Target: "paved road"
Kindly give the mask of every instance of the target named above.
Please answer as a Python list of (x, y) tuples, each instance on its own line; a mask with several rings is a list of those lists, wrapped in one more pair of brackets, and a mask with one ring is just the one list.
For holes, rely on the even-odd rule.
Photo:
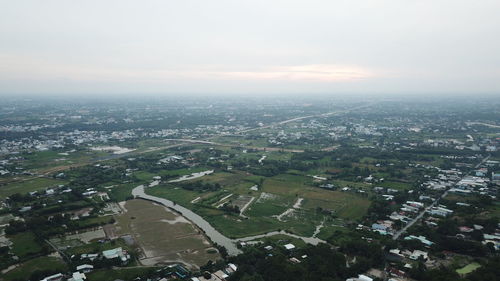
[(239, 131), (239, 133), (244, 133), (261, 129), (264, 129), (272, 127), (277, 125), (281, 125), (296, 121), (317, 117), (323, 117), (345, 113), (346, 113), (368, 107), (373, 106), (374, 102), (367, 104), (348, 109), (329, 112), (320, 114), (297, 117), (285, 120), (272, 123), (271, 124), (259, 127), (247, 129), (245, 130)]
[[(421, 219), (427, 211), (436, 205), (439, 201), (441, 199), (447, 196), (450, 190), (446, 190), (445, 192), (430, 205), (427, 207), (420, 213), (411, 221), (400, 230), (394, 234), (392, 238), (393, 240), (397, 240), (400, 236), (401, 234), (405, 233), (407, 229), (408, 229), (415, 223)], [(482, 159), (482, 161), (475, 166), (474, 169), (477, 169), (491, 157), (491, 155), (488, 155), (488, 156)], [(469, 175), (464, 175), (462, 178), (463, 178)]]
[[(6, 181), (0, 182), (6, 184), (15, 182), (26, 181), (46, 176), (51, 173), (56, 172), (60, 172), (81, 166), (88, 165), (112, 159), (116, 159), (124, 157), (172, 148), (186, 145), (188, 140), (180, 139), (168, 139), (166, 140), (181, 141), (182, 143), (148, 149), (143, 151), (138, 151), (116, 155), (112, 155), (96, 160), (77, 164), (60, 166), (54, 167), (47, 172), (33, 176), (20, 178), (16, 179), (16, 178)], [(315, 115), (311, 115), (293, 118), (266, 125), (267, 126), (253, 128), (241, 131), (239, 133), (247, 132), (264, 128), (268, 128), (277, 125), (284, 124), (295, 121), (316, 117), (322, 117), (344, 113), (368, 107), (373, 105), (373, 102), (365, 105), (359, 106), (349, 109), (340, 111), (336, 111)], [(286, 149), (274, 147), (267, 147), (245, 146), (245, 147), (258, 150), (276, 151), (293, 152), (303, 152), (303, 150), (293, 149)], [(189, 140), (191, 143), (201, 143), (217, 145), (229, 146), (231, 145), (212, 142), (208, 139), (219, 137), (224, 135), (216, 135), (204, 140)]]
[(443, 194), (430, 205), (427, 207), (421, 212), (411, 221), (407, 224), (400, 230), (394, 234), (392, 238), (393, 240), (397, 240), (400, 236), (402, 234), (406, 232), (406, 230), (410, 228), (411, 226), (422, 218), (428, 210), (435, 206), (439, 201), (441, 199), (448, 195), (448, 190), (446, 190)]

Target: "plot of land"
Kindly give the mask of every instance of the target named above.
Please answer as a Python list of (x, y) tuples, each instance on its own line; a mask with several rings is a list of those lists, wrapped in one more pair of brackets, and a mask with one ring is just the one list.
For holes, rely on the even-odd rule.
[(7, 197), (13, 194), (18, 193), (24, 194), (25, 193), (34, 191), (43, 190), (49, 187), (55, 186), (61, 184), (67, 183), (64, 181), (47, 178), (36, 178), (30, 180), (15, 182), (0, 186), (0, 199)]
[[(357, 220), (365, 215), (370, 203), (369, 199), (358, 194), (327, 190), (312, 186), (312, 177), (287, 173), (271, 177), (261, 177), (238, 171), (233, 173), (217, 172), (202, 178), (202, 182), (218, 182), (224, 187), (218, 191), (206, 192), (189, 191), (174, 185), (166, 185), (147, 189), (147, 193), (172, 200), (194, 211), (203, 217), (221, 232), (229, 237), (235, 238), (249, 236), (282, 229), (301, 235), (309, 236), (313, 234), (316, 228), (325, 218), (325, 214), (316, 212), (318, 207), (329, 211), (340, 219)], [(246, 206), (243, 216), (224, 212), (213, 208), (229, 200), (231, 205), (236, 205), (241, 209)], [(322, 236), (332, 233), (340, 228), (334, 223), (327, 221), (321, 231)], [(252, 190), (248, 188), (258, 184), (258, 190)]]
[(59, 249), (63, 250), (67, 248), (79, 246), (90, 243), (93, 240), (98, 240), (106, 237), (105, 233), (102, 227), (98, 229), (77, 233), (70, 235), (65, 236), (62, 238), (53, 238), (49, 240)]
[(462, 268), (456, 270), (457, 273), (461, 275), (465, 275), (472, 272), (480, 267), (481, 267), (481, 265), (477, 263), (473, 262), (475, 263), (471, 263)]
[(22, 264), (16, 268), (8, 272), (2, 276), (2, 280), (8, 281), (11, 280), (29, 280), (29, 278), (34, 271), (41, 270), (45, 270), (50, 269), (55, 271), (59, 271), (63, 272), (68, 270), (67, 265), (61, 260), (57, 258), (53, 257), (40, 257), (31, 260)]
[(37, 242), (34, 234), (30, 232), (22, 232), (9, 237), (9, 238), (13, 243), (12, 252), (16, 255), (20, 257), (25, 257), (37, 254), (42, 250), (42, 246)]
[(148, 201), (142, 200), (129, 200), (124, 205), (125, 213), (117, 217), (117, 232), (122, 235), (131, 234), (138, 243), (143, 253), (143, 255), (140, 260), (142, 264), (146, 265), (165, 264), (173, 262), (182, 262), (193, 267), (198, 267), (205, 264), (209, 260), (218, 260), (220, 256), (210, 243), (200, 231), (200, 230), (182, 217), (164, 207)]

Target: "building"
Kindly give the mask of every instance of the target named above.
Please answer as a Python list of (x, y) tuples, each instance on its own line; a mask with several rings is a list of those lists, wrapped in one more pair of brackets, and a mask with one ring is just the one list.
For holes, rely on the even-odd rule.
[(103, 251), (102, 254), (106, 259), (110, 259), (119, 258), (123, 263), (127, 262), (130, 258), (130, 255), (120, 247), (114, 249)]
[(77, 271), (72, 274), (72, 278), (69, 278), (68, 281), (83, 281), (87, 279), (84, 273), (81, 273)]
[(421, 257), (422, 257), (424, 261), (428, 259), (428, 253), (423, 251), (418, 250), (414, 250), (412, 254), (408, 257), (413, 260), (417, 260)]
[(46, 277), (40, 281), (62, 281), (64, 277), (62, 273), (57, 273), (59, 274), (56, 274)]
[(91, 272), (94, 268), (94, 266), (92, 265), (86, 264), (82, 264), (84, 265), (80, 265), (76, 267), (76, 270), (80, 272), (86, 273)]
[(351, 278), (345, 280), (347, 281), (373, 281), (373, 279), (365, 275), (361, 274), (359, 274), (357, 278)]

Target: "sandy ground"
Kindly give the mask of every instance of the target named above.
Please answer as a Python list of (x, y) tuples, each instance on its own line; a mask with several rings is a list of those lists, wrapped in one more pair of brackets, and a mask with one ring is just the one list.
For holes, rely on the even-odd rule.
[(220, 259), (220, 255), (214, 250), (211, 244), (201, 232), (201, 231), (185, 218), (165, 207), (145, 200), (136, 199), (124, 202), (119, 205), (127, 212), (117, 216), (116, 234), (121, 236), (129, 233), (138, 244), (141, 250), (143, 255), (140, 259), (141, 264), (146, 265), (169, 264), (173, 262), (181, 262), (192, 268), (197, 268), (210, 260), (215, 260)]

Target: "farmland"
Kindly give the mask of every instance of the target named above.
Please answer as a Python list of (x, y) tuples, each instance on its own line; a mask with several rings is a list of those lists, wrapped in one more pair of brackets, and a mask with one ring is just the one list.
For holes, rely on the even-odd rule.
[[(219, 172), (203, 177), (201, 181), (207, 183), (219, 183), (223, 188), (218, 192), (198, 192), (186, 190), (174, 184), (161, 185), (147, 189), (148, 194), (166, 198), (193, 210), (202, 216), (221, 232), (233, 238), (259, 234), (282, 229), (301, 235), (310, 236), (322, 221), (326, 221), (323, 232), (334, 225), (332, 216), (318, 213), (318, 207), (329, 211), (333, 216), (348, 220), (359, 220), (366, 212), (369, 205), (369, 199), (350, 193), (322, 189), (312, 186), (311, 178), (303, 176), (290, 174), (282, 174), (272, 177), (256, 177), (250, 174), (237, 171), (231, 173), (225, 172)], [(242, 216), (232, 213), (227, 213), (217, 207), (224, 203), (236, 205), (247, 205), (239, 202), (243, 198), (247, 198), (244, 203), (250, 203), (250, 198), (254, 198)], [(303, 199), (302, 204), (280, 220), (276, 218), (281, 214), (292, 207), (299, 197)], [(250, 190), (257, 183), (262, 184), (258, 190)]]
[(140, 262), (145, 265), (166, 264), (173, 263), (177, 261), (181, 261), (194, 267), (202, 266), (209, 260), (216, 260), (220, 257), (201, 232), (187, 220), (162, 206), (143, 200), (132, 200), (126, 202), (123, 207), (127, 212), (117, 217), (117, 232), (122, 235), (128, 234), (133, 236), (141, 252)]

